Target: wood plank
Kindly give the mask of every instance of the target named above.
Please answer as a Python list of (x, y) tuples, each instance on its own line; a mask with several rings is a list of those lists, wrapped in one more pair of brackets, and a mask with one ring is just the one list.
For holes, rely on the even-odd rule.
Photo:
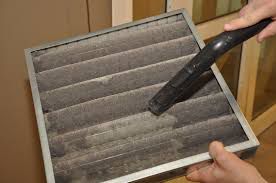
[(8, 182), (17, 183), (23, 182), (30, 183), (42, 183), (46, 182), (42, 158), (42, 154), (38, 134), (35, 115), (24, 55), (24, 49), (45, 43), (87, 33), (89, 32), (88, 25), (86, 0), (27, 0), (21, 1), (1, 0), (0, 5), (0, 47), (1, 51), (0, 58), (0, 78), (1, 88), (0, 96), (1, 100), (0, 107), (1, 115), (0, 132), (1, 136), (0, 141), (1, 146), (0, 157), (0, 168), (1, 172), (0, 181), (2, 183)]
[(231, 4), (230, 4), (232, 0), (223, 0), (225, 1), (218, 0), (217, 3), (216, 11), (216, 15), (222, 15), (231, 11)]
[(112, 0), (112, 26), (114, 26), (130, 22), (133, 20), (133, 0)]
[(196, 29), (197, 29), (202, 39), (205, 40), (215, 36), (222, 32), (223, 32), (223, 28), (224, 24), (238, 17), (238, 13), (234, 13), (221, 17), (202, 23), (196, 25)]
[(228, 62), (230, 60), (231, 56), (231, 54), (225, 54), (224, 56), (219, 59), (216, 63), (218, 68), (219, 68), (219, 69), (221, 72), (223, 68), (227, 61)]
[(152, 16), (154, 16), (165, 12), (166, 10), (165, 4), (166, 6), (165, 0), (133, 0), (133, 20), (137, 20)]
[(212, 19), (216, 17), (217, 1), (218, 0), (210, 0), (212, 1), (208, 0), (210, 1), (203, 0), (203, 3), (201, 8), (202, 14), (202, 18), (204, 18), (204, 20), (208, 20)]
[(89, 24), (90, 31), (94, 31), (101, 30), (101, 29), (108, 28), (112, 26), (112, 8), (111, 10), (112, 4), (110, 0), (100, 0), (102, 1), (94, 0), (87, 0), (88, 5), (87, 10), (88, 8)]
[(243, 43), (243, 47), (241, 61), (240, 69), (239, 82), (237, 100), (239, 104), (241, 109), (245, 115), (245, 116), (249, 122), (252, 120), (255, 95), (256, 84), (258, 65), (259, 61), (260, 49), (260, 44), (256, 41), (256, 37), (254, 37)]
[(267, 86), (271, 86), (270, 83), (271, 82), (270, 79), (272, 77), (273, 73), (273, 67), (276, 63), (275, 54), (275, 47), (273, 46), (276, 41), (276, 39), (274, 38), (269, 38), (271, 39), (267, 39), (261, 46), (260, 61), (258, 73), (259, 77), (257, 79), (256, 93), (257, 91), (259, 94), (260, 95), (265, 95), (265, 94), (267, 87)]
[(249, 162), (254, 165), (265, 179), (268, 182), (272, 183), (276, 182), (276, 166), (272, 166), (276, 164), (276, 160), (275, 156), (276, 152), (276, 140), (275, 142), (276, 136), (276, 124), (275, 124), (268, 129), (265, 132), (258, 136), (261, 145), (260, 146), (257, 151), (255, 155), (249, 159)]
[(267, 110), (262, 114), (260, 115), (255, 119), (250, 124), (254, 132), (257, 136), (261, 134), (272, 125), (276, 122), (276, 105), (275, 103), (272, 107)]
[(167, 0), (167, 12), (183, 8), (185, 8), (191, 17), (193, 14), (193, 0)]
[(201, 22), (202, 18), (203, 20), (202, 13), (202, 8), (201, 8), (203, 4), (203, 0), (197, 0), (193, 2), (193, 10), (192, 14), (193, 12), (192, 18), (194, 23), (197, 24), (197, 23)]

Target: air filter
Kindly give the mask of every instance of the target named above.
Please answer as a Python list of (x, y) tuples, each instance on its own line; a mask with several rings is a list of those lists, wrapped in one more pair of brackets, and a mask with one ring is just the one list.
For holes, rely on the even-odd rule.
[(148, 177), (178, 170), (183, 168), (183, 174), (187, 166), (210, 159), (208, 152), (208, 144), (214, 140), (222, 141), (229, 151), (236, 152), (242, 157), (252, 154), (256, 149), (258, 142), (240, 110), (235, 100), (215, 64), (211, 70), (207, 71), (190, 88), (191, 93), (182, 97), (174, 107), (159, 117), (153, 116), (147, 109), (148, 100), (199, 51), (204, 45), (196, 32), (193, 24), (184, 10), (172, 12), (82, 36), (26, 50), (26, 56), (40, 138), (46, 173), (47, 181), (60, 183), (69, 182), (130, 182)]

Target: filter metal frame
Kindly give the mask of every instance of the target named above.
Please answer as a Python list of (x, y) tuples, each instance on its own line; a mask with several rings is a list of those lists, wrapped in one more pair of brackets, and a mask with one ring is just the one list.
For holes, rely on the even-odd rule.
[[(40, 140), (44, 164), (47, 183), (54, 183), (55, 181), (47, 134), (38, 87), (35, 75), (35, 72), (32, 57), (32, 53), (38, 51), (83, 40), (96, 36), (127, 28), (141, 24), (176, 15), (182, 14), (188, 25), (197, 43), (201, 50), (205, 45), (199, 35), (191, 18), (185, 9), (181, 9), (175, 11), (129, 23), (121, 25), (104, 30), (76, 37), (54, 42), (33, 48), (25, 49), (25, 55), (28, 71), (36, 117)], [(240, 109), (235, 99), (215, 63), (211, 68), (220, 86), (236, 116), (249, 140), (244, 142), (225, 147), (229, 151), (238, 154), (241, 158), (245, 158), (255, 153), (256, 150), (259, 145), (259, 142), (256, 137), (246, 119)], [(206, 152), (192, 156), (154, 167), (130, 174), (107, 181), (105, 183), (116, 183), (129, 182), (168, 172), (182, 168), (184, 169), (191, 165), (202, 162), (211, 160), (210, 153)]]

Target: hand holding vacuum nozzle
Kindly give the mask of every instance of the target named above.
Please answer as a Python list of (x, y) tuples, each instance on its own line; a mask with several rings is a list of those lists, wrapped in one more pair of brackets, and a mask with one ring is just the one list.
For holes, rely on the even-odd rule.
[(232, 31), (223, 32), (214, 38), (214, 40), (209, 43), (183, 68), (149, 101), (149, 109), (152, 113), (156, 115), (160, 115), (174, 105), (180, 96), (187, 91), (192, 82), (199, 78), (200, 75), (211, 67), (211, 66), (216, 60), (216, 59), (235, 46), (247, 40), (262, 31), (266, 26), (272, 22), (272, 19), (268, 18), (270, 19), (265, 19), (254, 25), (244, 28)]

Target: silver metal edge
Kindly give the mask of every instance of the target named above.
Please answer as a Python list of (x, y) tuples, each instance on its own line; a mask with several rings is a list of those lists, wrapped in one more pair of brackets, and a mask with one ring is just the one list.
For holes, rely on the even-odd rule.
[[(259, 142), (251, 128), (248, 122), (241, 111), (241, 110), (224, 79), (217, 66), (215, 62), (211, 67), (212, 70), (218, 82), (226, 97), (227, 98), (229, 103), (238, 119), (250, 142), (252, 143), (252, 147), (260, 145), (259, 144)], [(188, 13), (187, 14), (186, 10), (182, 9), (182, 13), (186, 20), (195, 38), (201, 49), (204, 47), (205, 47), (205, 43), (200, 39), (199, 34), (196, 29), (192, 20)]]
[[(211, 158), (208, 152), (204, 152), (206, 153), (203, 153), (192, 156), (178, 160), (168, 163), (157, 166), (137, 172), (127, 175), (110, 180), (103, 182), (106, 183), (115, 183), (130, 182), (143, 179), (144, 178), (164, 173), (164, 172), (168, 172), (179, 168), (184, 168), (194, 164), (209, 160), (211, 159)], [(252, 145), (249, 140), (245, 142), (239, 143), (231, 146), (227, 146), (226, 149), (230, 152), (242, 152), (245, 148), (247, 149), (252, 148)], [(184, 169), (183, 171), (183, 175), (185, 173)]]
[[(37, 51), (70, 43), (79, 41), (103, 34), (108, 33), (122, 29), (127, 28), (141, 24), (179, 14), (182, 14), (187, 22), (197, 42), (201, 49), (205, 46), (204, 42), (200, 39), (197, 32), (192, 20), (188, 14), (185, 9), (180, 9), (173, 11), (156, 16), (117, 26), (103, 30), (92, 33), (90, 33), (72, 38), (65, 39), (58, 41), (31, 48), (25, 50), (26, 59), (29, 75), (32, 90), (35, 109), (39, 131), (40, 138), (45, 170), (47, 182), (50, 183), (55, 182), (47, 135), (40, 99), (36, 81), (34, 68), (31, 55), (31, 52)], [(184, 168), (190, 165), (202, 162), (203, 161), (210, 160), (211, 158), (208, 152), (192, 156), (144, 170), (110, 180), (104, 183), (114, 183), (129, 182), (139, 180), (151, 176), (174, 170), (178, 168)], [(215, 64), (211, 67), (214, 74), (227, 98), (231, 106), (247, 136), (249, 140), (247, 141), (229, 146), (226, 147), (227, 150), (231, 152), (241, 152), (244, 150), (256, 147), (260, 144), (259, 143), (251, 128), (246, 120), (244, 116), (241, 112), (238, 105), (235, 100), (230, 90), (224, 80), (216, 65)]]
[(35, 109), (36, 118), (40, 140), (40, 142), (43, 158), (44, 165), (47, 183), (55, 183), (55, 180), (54, 175), (52, 162), (50, 154), (50, 150), (49, 147), (47, 134), (42, 109), (39, 93), (33, 64), (32, 60), (31, 51), (30, 49), (25, 49), (25, 55), (28, 72), (30, 83), (32, 94), (33, 102)]
[(60, 40), (48, 43), (30, 48), (28, 49), (32, 52), (50, 48), (67, 44), (74, 42), (77, 42), (82, 40), (91, 38), (92, 37), (99, 36), (103, 34), (109, 33), (123, 29), (128, 28), (139, 25), (140, 24), (147, 23), (158, 20), (159, 19), (165, 18), (178, 14), (180, 14), (183, 10), (179, 9), (181, 10), (176, 10), (171, 12), (151, 17), (150, 17), (140, 20), (135, 21), (112, 27), (102, 30), (94, 32), (84, 34), (84, 35), (75, 36), (73, 37)]

